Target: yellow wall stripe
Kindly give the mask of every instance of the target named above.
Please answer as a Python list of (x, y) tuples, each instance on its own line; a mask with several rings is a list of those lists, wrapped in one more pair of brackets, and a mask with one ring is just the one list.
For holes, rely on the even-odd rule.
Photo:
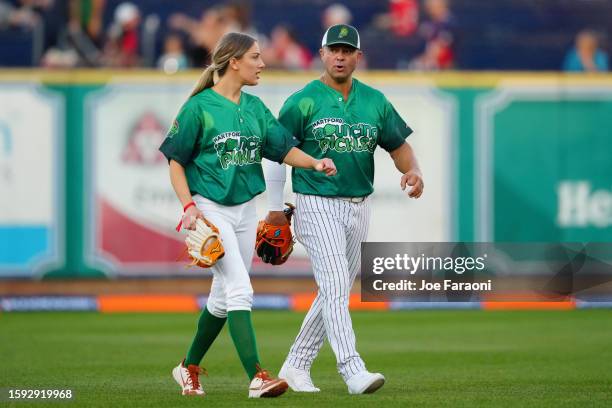
[[(497, 86), (502, 82), (517, 85), (545, 85), (553, 86), (566, 85), (580, 85), (589, 86), (612, 85), (612, 74), (568, 74), (556, 72), (461, 72), (423, 73), (399, 71), (368, 71), (366, 72), (356, 72), (355, 76), (365, 81), (380, 84), (401, 82), (417, 85), (433, 85), (445, 88), (484, 88)], [(104, 84), (109, 82), (134, 84), (145, 83), (172, 84), (195, 83), (201, 71), (195, 70), (185, 71), (172, 75), (168, 75), (156, 70), (126, 70), (122, 71), (106, 70), (54, 70), (0, 69), (0, 82), (40, 82), (48, 84)], [(264, 71), (260, 84), (274, 84), (306, 82), (316, 78), (321, 74), (317, 71), (293, 73), (283, 71)]]

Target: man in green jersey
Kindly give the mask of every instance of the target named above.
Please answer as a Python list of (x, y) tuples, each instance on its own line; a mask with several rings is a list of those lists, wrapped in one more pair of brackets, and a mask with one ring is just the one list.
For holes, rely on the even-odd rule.
[[(365, 364), (356, 350), (356, 342), (348, 307), (349, 293), (355, 277), (360, 268), (360, 245), (367, 237), (370, 214), (370, 195), (373, 191), (374, 163), (374, 151), (378, 145), (386, 150), (401, 173), (400, 186), (403, 191), (409, 186), (408, 196), (419, 198), (423, 190), (422, 176), (413, 151), (404, 139), (412, 132), (383, 94), (351, 77), (361, 57), (359, 34), (353, 26), (337, 25), (329, 28), (323, 38), (320, 53), (325, 69), (322, 76), (288, 98), (281, 110), (279, 120), (299, 141), (298, 147), (315, 158), (332, 158), (337, 167), (338, 175), (332, 178), (294, 168), (292, 172), (293, 190), (296, 194), (295, 236), (305, 247), (311, 260), (318, 289), (318, 293), (289, 352), (279, 376), (287, 380), (293, 390), (307, 392), (319, 392), (310, 379), (310, 368), (326, 337), (336, 355), (338, 370), (346, 383), (350, 394), (371, 393), (380, 388), (386, 380), (382, 374), (367, 372)], [(285, 166), (269, 163), (265, 166), (269, 197), (268, 222), (282, 223), (282, 193), (285, 176)]]

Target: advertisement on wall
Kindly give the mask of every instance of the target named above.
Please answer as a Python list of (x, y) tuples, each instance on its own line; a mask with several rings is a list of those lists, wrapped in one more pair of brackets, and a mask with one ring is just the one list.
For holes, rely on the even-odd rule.
[(88, 97), (87, 106), (86, 126), (91, 134), (89, 151), (91, 162), (86, 165), (91, 183), (87, 194), (90, 198), (89, 222), (85, 223), (89, 230), (89, 263), (107, 273), (152, 275), (165, 273), (178, 267), (176, 262), (183, 248), (181, 236), (173, 229), (180, 217), (180, 207), (169, 181), (167, 162), (158, 149), (165, 137), (168, 126), (185, 99), (189, 89), (175, 87), (119, 85), (109, 87)]
[(603, 87), (529, 87), (507, 86), (481, 97), (477, 104), (476, 175), (474, 182), (476, 193), (477, 232), (479, 241), (513, 241), (605, 242), (612, 240), (612, 185), (609, 178), (612, 173), (612, 158), (609, 129), (612, 124), (612, 89)]
[[(87, 98), (86, 128), (91, 135), (88, 170), (91, 183), (85, 194), (90, 197), (90, 209), (88, 262), (109, 274), (132, 276), (180, 274), (193, 274), (178, 261), (183, 251), (183, 235), (173, 231), (181, 215), (181, 208), (169, 182), (168, 165), (157, 149), (165, 137), (166, 131), (190, 91), (190, 87), (151, 85), (111, 85)], [(417, 130), (409, 139), (423, 165), (422, 170), (426, 175), (428, 194), (421, 201), (410, 200), (399, 186), (401, 176), (387, 153), (379, 148), (376, 153), (375, 190), (369, 241), (399, 240), (443, 241), (452, 233), (450, 224), (452, 201), (450, 177), (453, 165), (451, 128), (454, 118), (453, 103), (429, 87), (405, 86), (401, 88), (388, 86), (383, 91), (412, 128)], [(285, 99), (304, 84), (296, 83), (261, 86), (247, 90), (260, 97), (273, 113), (277, 114)], [(274, 270), (275, 274), (308, 274), (310, 268), (304, 248), (298, 244), (294, 253), (282, 270)], [(266, 197), (263, 193), (257, 198), (258, 216), (264, 218), (266, 211)], [(270, 273), (270, 267), (254, 259), (253, 274)], [(294, 202), (289, 171), (285, 192), (287, 201)]]
[(63, 130), (61, 126), (63, 115), (62, 101), (59, 97), (34, 85), (1, 84), (0, 89), (0, 277), (29, 277), (41, 275), (46, 271), (60, 266), (63, 255), (63, 219), (60, 205), (63, 189)]

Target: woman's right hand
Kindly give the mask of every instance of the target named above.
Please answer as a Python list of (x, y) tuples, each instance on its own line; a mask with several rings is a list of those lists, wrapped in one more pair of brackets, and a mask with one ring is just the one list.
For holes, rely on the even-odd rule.
[(194, 204), (185, 211), (182, 217), (182, 222), (183, 228), (190, 230), (195, 230), (196, 226), (196, 218), (205, 219), (203, 214)]

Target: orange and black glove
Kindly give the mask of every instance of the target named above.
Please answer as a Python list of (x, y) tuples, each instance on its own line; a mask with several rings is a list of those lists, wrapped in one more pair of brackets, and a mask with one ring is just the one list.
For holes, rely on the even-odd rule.
[(288, 222), (283, 225), (272, 225), (263, 220), (259, 222), (257, 230), (255, 249), (257, 254), (265, 263), (269, 263), (273, 265), (281, 265), (286, 261), (293, 250), (294, 242), (293, 236), (290, 228), (292, 216), (296, 207), (290, 203), (284, 203), (288, 206), (283, 211)]

